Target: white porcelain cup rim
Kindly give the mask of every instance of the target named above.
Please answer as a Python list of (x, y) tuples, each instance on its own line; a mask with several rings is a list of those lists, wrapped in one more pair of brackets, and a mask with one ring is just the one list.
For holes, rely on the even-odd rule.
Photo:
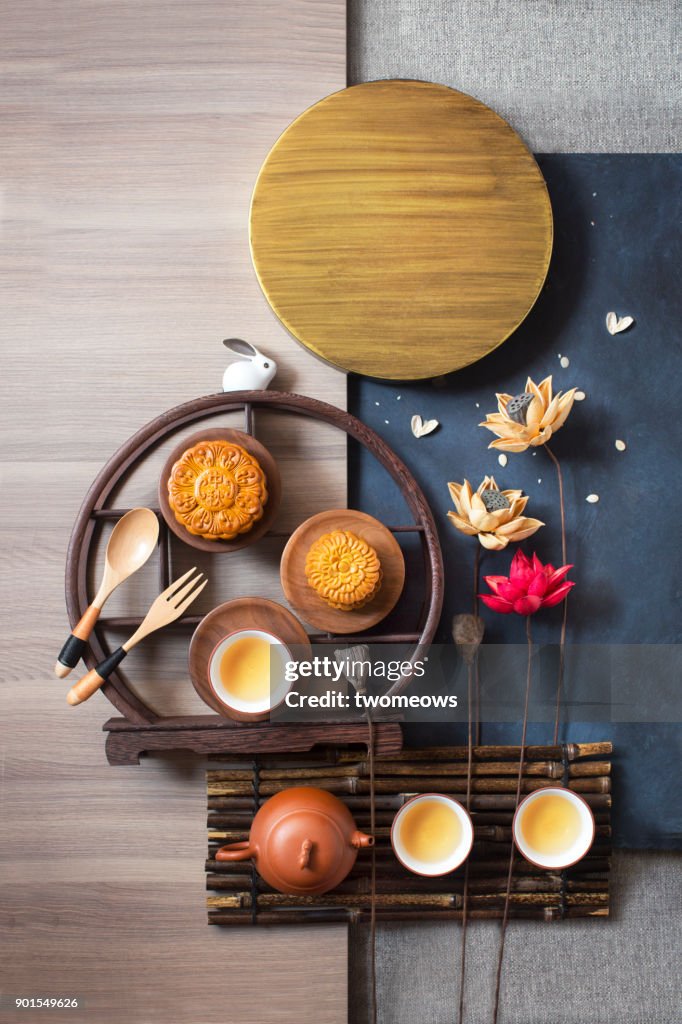
[[(525, 796), (518, 806), (514, 815), (512, 827), (514, 842), (517, 848), (524, 858), (536, 866), (550, 870), (567, 868), (581, 860), (589, 850), (593, 842), (596, 829), (594, 816), (591, 809), (583, 797), (571, 790), (563, 787), (554, 786), (537, 789)], [(578, 838), (563, 853), (552, 855), (542, 854), (536, 850), (525, 840), (522, 830), (523, 814), (530, 804), (547, 796), (548, 794), (557, 795), (569, 801), (580, 812), (581, 826)]]
[(241, 638), (255, 637), (267, 641), (271, 646), (280, 649), (283, 670), (285, 661), (292, 660), (289, 649), (282, 639), (270, 631), (258, 628), (244, 627), (233, 631), (225, 636), (215, 645), (208, 660), (207, 673), (209, 685), (219, 701), (232, 711), (244, 714), (261, 714), (272, 711), (284, 701), (286, 694), (291, 687), (284, 679), (284, 670), (281, 678), (271, 690), (270, 699), (262, 701), (243, 701), (236, 698), (222, 682), (219, 675), (219, 664), (226, 650)]
[[(474, 834), (472, 819), (464, 806), (449, 795), (434, 792), (419, 794), (407, 800), (395, 815), (391, 829), (391, 843), (395, 856), (403, 866), (413, 873), (429, 877), (435, 877), (455, 871), (468, 857), (473, 844)], [(439, 862), (424, 862), (410, 856), (405, 850), (400, 838), (400, 827), (406, 813), (416, 802), (439, 801), (453, 810), (461, 825), (461, 838), (450, 855)]]

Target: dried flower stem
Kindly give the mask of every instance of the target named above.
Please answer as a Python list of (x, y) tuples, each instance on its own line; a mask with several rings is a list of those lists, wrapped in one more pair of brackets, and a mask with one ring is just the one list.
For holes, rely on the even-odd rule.
[[(370, 916), (370, 1008), (372, 1024), (377, 1024), (377, 997), (376, 974), (376, 852), (375, 845), (371, 846), (371, 893)], [(375, 776), (374, 765), (374, 728), (369, 709), (366, 714), (368, 727), (368, 750), (370, 794), (370, 835), (375, 836), (376, 826), (375, 788), (374, 781)]]
[(559, 460), (552, 451), (547, 443), (544, 446), (545, 450), (554, 464), (557, 472), (560, 503), (561, 533), (562, 545), (562, 564), (567, 564), (566, 536), (565, 519), (564, 491), (563, 486), (563, 476)]
[[(502, 970), (512, 882), (515, 850), (512, 836), (504, 908), (501, 929), (500, 945), (497, 968), (493, 1016), (493, 1024), (497, 1024)], [(522, 733), (520, 745), (520, 756), (515, 805), (517, 808), (520, 800), (524, 765), (530, 691), (532, 674), (532, 657), (531, 616), (526, 616), (526, 632), (528, 653), (527, 666), (527, 674)]]
[[(466, 809), (470, 812), (474, 732), (474, 720), (476, 736), (475, 740), (476, 746), (480, 745), (480, 686), (479, 663), (479, 647), (477, 646), (474, 656), (467, 666), (467, 705), (468, 711)], [(463, 1024), (466, 962), (466, 946), (468, 915), (469, 860), (466, 859), (463, 886), (460, 981), (458, 1023)], [(474, 617), (478, 617), (478, 598), (481, 552), (480, 544), (476, 543), (474, 562), (472, 612)], [(473, 708), (474, 680), (475, 682), (475, 714), (472, 714)]]
[[(481, 738), (480, 701), (479, 647), (477, 647), (474, 659), (475, 683), (475, 744), (480, 746)], [(474, 566), (473, 615), (478, 618), (478, 613), (479, 603), (478, 594), (480, 587), (479, 579), (480, 573), (481, 551), (481, 546), (477, 542), (475, 551)], [(471, 708), (471, 694), (469, 697), (469, 708)]]
[[(565, 648), (567, 625), (567, 614), (568, 602), (566, 597), (563, 603), (563, 613), (560, 637), (559, 658), (555, 718), (553, 741), (555, 746), (558, 741), (563, 686), (565, 659)], [(545, 449), (556, 468), (558, 480), (560, 507), (562, 549), (562, 564), (567, 565), (565, 511), (563, 481), (563, 476), (559, 460), (546, 443)]]
[[(463, 1024), (464, 1014), (465, 973), (466, 967), (466, 945), (468, 914), (469, 859), (465, 863), (465, 869), (463, 886), (460, 981), (458, 1023)], [(475, 657), (467, 666), (468, 718), (467, 753), (466, 810), (470, 812), (472, 775), (473, 747), (472, 708), (474, 665), (478, 657), (477, 651)], [(478, 571), (478, 551), (476, 561), (476, 583)], [(474, 597), (474, 615), (476, 612), (477, 596)]]

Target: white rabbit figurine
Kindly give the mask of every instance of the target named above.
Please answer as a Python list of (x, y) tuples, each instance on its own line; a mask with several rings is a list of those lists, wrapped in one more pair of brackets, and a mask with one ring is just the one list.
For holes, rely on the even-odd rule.
[(242, 357), (243, 361), (233, 362), (226, 368), (223, 378), (222, 387), (224, 392), (247, 390), (266, 390), (277, 372), (277, 364), (274, 359), (259, 351), (254, 345), (241, 339), (233, 338), (224, 340), (223, 344), (232, 352)]

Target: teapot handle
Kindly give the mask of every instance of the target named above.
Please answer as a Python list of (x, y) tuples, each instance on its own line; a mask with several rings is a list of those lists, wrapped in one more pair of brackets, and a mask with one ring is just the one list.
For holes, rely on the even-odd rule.
[(233, 862), (247, 860), (254, 856), (255, 851), (251, 847), (249, 841), (242, 841), (222, 846), (216, 853), (215, 857), (216, 861), (227, 862)]

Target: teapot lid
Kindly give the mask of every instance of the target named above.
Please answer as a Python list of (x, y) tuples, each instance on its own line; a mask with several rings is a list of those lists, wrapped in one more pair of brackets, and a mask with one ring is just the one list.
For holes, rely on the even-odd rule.
[(267, 872), (277, 889), (299, 891), (316, 890), (324, 883), (334, 885), (346, 875), (355, 859), (355, 852), (346, 833), (335, 819), (323, 809), (309, 806), (305, 808), (293, 808), (279, 817), (271, 826), (259, 851), (259, 865), (263, 868), (267, 863)]

